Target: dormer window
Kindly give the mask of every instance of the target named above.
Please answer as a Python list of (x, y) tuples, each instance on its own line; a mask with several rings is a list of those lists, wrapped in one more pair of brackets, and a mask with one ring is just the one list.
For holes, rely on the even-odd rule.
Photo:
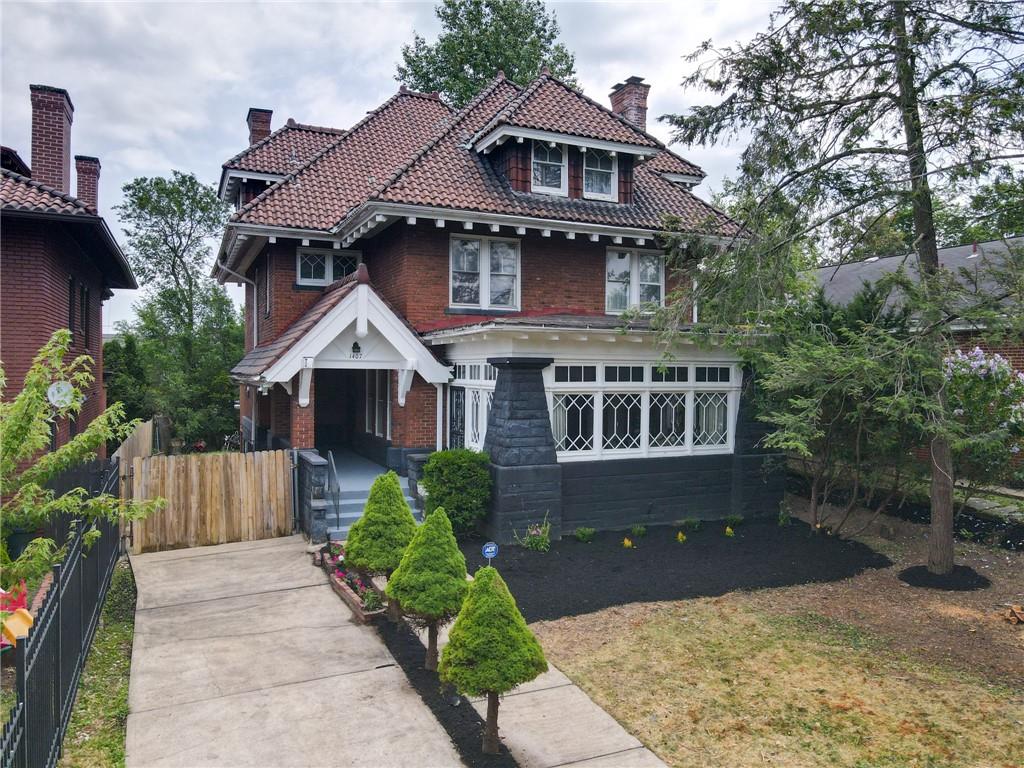
[(532, 191), (541, 193), (568, 196), (567, 154), (564, 145), (553, 142), (544, 142), (534, 140), (532, 144)]
[(617, 156), (612, 152), (596, 149), (586, 149), (584, 155), (584, 197), (591, 199), (614, 201), (618, 200), (617, 189), (618, 184), (617, 175)]

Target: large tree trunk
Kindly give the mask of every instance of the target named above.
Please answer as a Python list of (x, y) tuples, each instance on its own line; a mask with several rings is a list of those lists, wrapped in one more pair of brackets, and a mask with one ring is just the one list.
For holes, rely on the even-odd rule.
[(928, 555), (928, 569), (932, 574), (942, 575), (949, 574), (954, 568), (954, 515), (953, 492), (954, 488), (951, 452), (948, 440), (937, 436), (932, 442), (931, 451), (932, 478), (931, 487), (931, 528)]
[(499, 703), (498, 693), (494, 692), (487, 692), (488, 701), (486, 721), (483, 734), (482, 751), (486, 754), (497, 754), (499, 751), (499, 741), (497, 720)]
[(438, 666), (438, 650), (437, 646), (438, 632), (437, 621), (432, 621), (427, 625), (428, 641), (426, 652), (425, 665), (425, 669), (433, 671), (437, 670)]
[[(902, 116), (907, 147), (916, 248), (926, 292), (929, 282), (939, 269), (932, 200), (928, 178), (928, 169), (916, 82), (915, 61), (907, 30), (907, 3), (903, 0), (895, 0), (892, 4), (893, 38), (896, 56), (896, 70)], [(949, 573), (953, 567), (953, 521), (952, 464), (950, 447), (946, 438), (937, 435), (932, 441), (931, 484), (931, 536), (929, 544), (929, 571), (938, 574)], [(931, 318), (923, 316), (922, 321), (928, 322)]]

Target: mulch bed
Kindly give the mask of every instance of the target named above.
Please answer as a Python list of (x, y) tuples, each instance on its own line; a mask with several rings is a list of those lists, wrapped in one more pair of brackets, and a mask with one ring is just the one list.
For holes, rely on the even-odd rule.
[(518, 768), (518, 764), (505, 745), (501, 743), (499, 755), (485, 755), (481, 750), (484, 721), (467, 699), (450, 691), (443, 691), (437, 673), (424, 669), (425, 649), (419, 639), (404, 621), (397, 625), (384, 619), (377, 622), (378, 633), (413, 687), (430, 709), (452, 740), (464, 764), (469, 768)]
[[(732, 591), (843, 580), (869, 569), (887, 568), (892, 561), (863, 544), (813, 532), (807, 524), (795, 520), (788, 526), (778, 526), (774, 520), (750, 521), (737, 526), (733, 537), (724, 536), (725, 523), (706, 522), (698, 532), (688, 532), (685, 544), (676, 540), (677, 527), (651, 526), (644, 537), (634, 539), (635, 549), (624, 549), (622, 541), (628, 532), (599, 532), (591, 543), (579, 543), (569, 531), (561, 541), (553, 542), (549, 551), (543, 554), (512, 545), (503, 546), (492, 564), (501, 572), (527, 622), (579, 615), (622, 604), (716, 596)], [(479, 539), (461, 543), (470, 573), (485, 564)]]
[(949, 591), (971, 591), (988, 588), (991, 584), (990, 580), (977, 572), (972, 568), (962, 565), (955, 565), (951, 573), (943, 575), (937, 575), (930, 572), (925, 565), (911, 567), (900, 572), (898, 578), (903, 582), (911, 586)]

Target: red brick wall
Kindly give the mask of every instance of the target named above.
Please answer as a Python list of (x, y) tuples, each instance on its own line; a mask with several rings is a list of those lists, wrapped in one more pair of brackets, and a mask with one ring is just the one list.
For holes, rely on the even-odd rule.
[(292, 395), (290, 399), (290, 409), (291, 443), (293, 448), (302, 449), (311, 449), (315, 447), (315, 420), (314, 416), (315, 394), (315, 376), (310, 383), (310, 401), (308, 406), (300, 407), (298, 403), (299, 391), (299, 374), (292, 379)]
[(275, 436), (290, 441), (291, 398), (281, 385), (274, 385), (270, 392), (270, 430)]
[[(68, 280), (72, 275), (75, 279), (74, 313), (75, 333), (66, 361), (83, 354), (92, 355), (95, 380), (77, 421), (79, 431), (106, 408), (106, 395), (102, 383), (102, 275), (69, 235), (59, 225), (4, 217), (0, 231), (4, 253), (0, 261), (0, 355), (7, 378), (7, 387), (2, 396), (8, 401), (20, 391), (32, 360), (54, 331), (68, 327)], [(88, 344), (84, 336), (80, 302), (83, 282), (88, 289)], [(65, 444), (71, 435), (67, 419), (58, 423), (58, 445)]]
[[(449, 240), (452, 234), (490, 235), (480, 227), (468, 233), (458, 225), (449, 224), (444, 228), (437, 228), (432, 221), (411, 226), (399, 223), (392, 226), (393, 234), (383, 233), (389, 238), (384, 248), (375, 243), (362, 249), (371, 280), (378, 291), (413, 325), (436, 322), (444, 318), (448, 303)], [(552, 308), (570, 308), (603, 313), (605, 304), (604, 269), (607, 242), (594, 243), (582, 236), (568, 241), (562, 233), (553, 233), (549, 239), (529, 230), (527, 235), (517, 238), (522, 242), (521, 310), (534, 311)], [(504, 229), (498, 236), (518, 237)]]
[(397, 384), (397, 375), (392, 371), (390, 375), (391, 389), (391, 409), (392, 417), (391, 444), (398, 447), (433, 447), (436, 442), (436, 387), (418, 375), (414, 376), (412, 387), (406, 396), (405, 407), (398, 405)]

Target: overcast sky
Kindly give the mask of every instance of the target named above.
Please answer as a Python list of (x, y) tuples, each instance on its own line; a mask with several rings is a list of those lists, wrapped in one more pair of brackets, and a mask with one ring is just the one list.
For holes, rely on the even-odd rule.
[[(402, 43), (411, 41), (414, 29), (432, 41), (438, 29), (432, 2), (267, 3), (0, 3), (2, 81), (0, 137), (30, 163), (30, 82), (67, 88), (75, 107), (71, 153), (95, 155), (101, 158), (100, 208), (117, 237), (124, 239), (113, 209), (124, 183), (139, 175), (167, 175), (171, 169), (190, 171), (206, 182), (216, 183), (222, 162), (247, 146), (245, 116), (250, 105), (274, 109), (274, 129), (291, 116), (301, 122), (347, 128), (398, 88), (393, 76)], [(588, 95), (605, 104), (611, 85), (631, 75), (642, 75), (652, 86), (649, 102), (649, 129), (664, 142), (670, 134), (654, 116), (684, 110), (700, 98), (678, 84), (688, 65), (681, 58), (708, 37), (721, 44), (747, 38), (766, 26), (773, 1), (733, 0), (718, 2), (619, 2), (547, 2), (558, 16), (564, 42), (575, 54), (579, 81)], [(735, 168), (740, 146), (677, 149), (709, 174), (697, 193), (707, 196)], [(104, 330), (130, 317), (137, 292), (120, 291), (105, 305)]]

